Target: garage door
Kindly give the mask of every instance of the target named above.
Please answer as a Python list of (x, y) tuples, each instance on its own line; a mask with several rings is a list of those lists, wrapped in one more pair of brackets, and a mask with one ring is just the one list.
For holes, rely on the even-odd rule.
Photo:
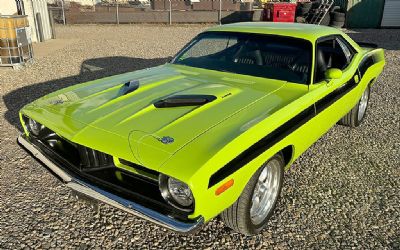
[(383, 27), (400, 27), (400, 0), (386, 0), (385, 3), (383, 15), (381, 25)]

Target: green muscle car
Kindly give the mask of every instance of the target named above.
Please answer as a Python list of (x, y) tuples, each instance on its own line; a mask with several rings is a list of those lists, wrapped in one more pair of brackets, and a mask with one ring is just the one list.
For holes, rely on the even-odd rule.
[(370, 44), (356, 43), (340, 30), (323, 26), (282, 23), (239, 23), (210, 28), (193, 39), (166, 65), (109, 77), (69, 87), (47, 95), (25, 106), (19, 113), (24, 132), (17, 141), (74, 191), (95, 201), (101, 201), (178, 232), (191, 232), (218, 215), (227, 226), (243, 234), (256, 234), (263, 228), (273, 212), (282, 187), (284, 170), (336, 123), (352, 127), (358, 126), (365, 116), (371, 88), (385, 66), (384, 51)]

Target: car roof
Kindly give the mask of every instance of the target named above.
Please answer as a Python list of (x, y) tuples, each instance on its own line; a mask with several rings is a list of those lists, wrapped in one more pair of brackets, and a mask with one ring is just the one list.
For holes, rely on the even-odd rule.
[(285, 23), (263, 22), (242, 22), (240, 23), (229, 24), (218, 26), (216, 26), (209, 29), (207, 31), (239, 32), (246, 33), (252, 33), (265, 34), (286, 36), (299, 38), (309, 40), (313, 42), (319, 38), (322, 37), (335, 34), (342, 34), (342, 32), (338, 29), (326, 26), (310, 24), (292, 23)]

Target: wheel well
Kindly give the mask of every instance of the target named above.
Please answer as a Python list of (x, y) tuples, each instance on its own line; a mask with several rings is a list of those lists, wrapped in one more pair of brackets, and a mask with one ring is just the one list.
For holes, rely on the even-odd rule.
[(369, 88), (370, 87), (374, 84), (377, 79), (378, 78), (373, 78), (368, 84)]
[(285, 165), (288, 165), (291, 160), (293, 156), (294, 149), (293, 145), (290, 145), (286, 147), (281, 150), (281, 154), (282, 153), (284, 159)]

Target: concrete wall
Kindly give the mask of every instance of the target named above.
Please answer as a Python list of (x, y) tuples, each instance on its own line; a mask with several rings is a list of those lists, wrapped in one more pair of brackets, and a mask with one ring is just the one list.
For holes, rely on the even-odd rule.
[(0, 14), (3, 15), (12, 15), (17, 13), (17, 9), (15, 0), (0, 0)]
[(75, 2), (81, 4), (81, 5), (92, 6), (96, 4), (101, 2), (101, 0), (75, 0), (71, 1), (68, 2)]
[[(87, 12), (83, 13), (79, 12), (73, 12), (67, 11), (66, 14), (67, 24), (85, 24), (90, 23), (109, 24), (116, 23), (116, 14), (113, 12)], [(218, 23), (218, 11), (172, 11), (172, 23)], [(168, 23), (168, 11), (141, 11), (143, 12), (126, 13), (120, 12), (119, 17), (120, 23)], [(254, 11), (222, 11), (222, 23), (228, 23), (244, 21), (260, 21), (261, 10), (256, 10)]]
[[(68, 4), (72, 2), (78, 3), (82, 5), (91, 6), (102, 2), (102, 0), (64, 0), (65, 4)], [(62, 0), (47, 0), (47, 3), (52, 4), (56, 4), (60, 2)], [(125, 3), (129, 0), (118, 0), (119, 3)], [(114, 3), (116, 2), (114, 0), (110, 0), (107, 2)]]

